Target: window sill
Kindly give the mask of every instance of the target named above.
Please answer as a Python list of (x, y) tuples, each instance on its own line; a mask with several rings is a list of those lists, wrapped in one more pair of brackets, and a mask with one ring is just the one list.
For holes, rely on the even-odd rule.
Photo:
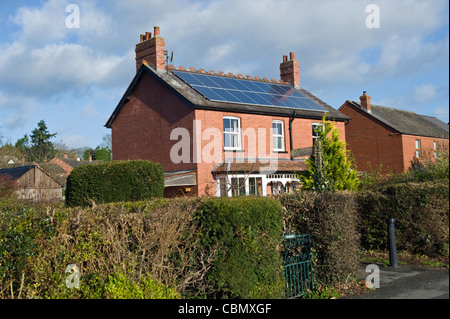
[(244, 150), (240, 150), (230, 149), (224, 149), (224, 152), (236, 152), (234, 153), (239, 152), (246, 152)]
[(286, 154), (289, 152), (285, 151), (280, 151), (274, 150), (273, 153), (282, 154)]

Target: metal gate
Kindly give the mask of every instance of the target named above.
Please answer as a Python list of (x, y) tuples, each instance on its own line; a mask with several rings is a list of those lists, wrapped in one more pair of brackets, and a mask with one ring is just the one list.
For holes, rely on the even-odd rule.
[(294, 298), (302, 296), (311, 292), (314, 288), (313, 271), (311, 253), (311, 240), (309, 234), (299, 235), (301, 234), (286, 234), (283, 238), (282, 246), (283, 260), (282, 264), (285, 272), (286, 286), (286, 298)]

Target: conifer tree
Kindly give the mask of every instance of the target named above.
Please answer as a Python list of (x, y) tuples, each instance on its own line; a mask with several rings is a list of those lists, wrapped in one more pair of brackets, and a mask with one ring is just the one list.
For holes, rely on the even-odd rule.
[(346, 147), (346, 143), (339, 139), (340, 133), (334, 124), (327, 120), (325, 114), (322, 120), (323, 126), (316, 127), (316, 132), (318, 136), (315, 140), (314, 147), (314, 153), (306, 162), (308, 167), (308, 171), (300, 175), (299, 177), (303, 184), (303, 189), (319, 192), (338, 190), (357, 190), (360, 182), (357, 176), (354, 161)]

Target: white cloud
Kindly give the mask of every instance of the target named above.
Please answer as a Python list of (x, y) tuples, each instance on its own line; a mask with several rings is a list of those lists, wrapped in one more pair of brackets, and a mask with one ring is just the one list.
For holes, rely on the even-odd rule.
[[(166, 39), (166, 49), (174, 52), (174, 65), (179, 65), (279, 79), (279, 64), (285, 54), (294, 51), (300, 63), (302, 86), (313, 92), (325, 92), (321, 98), (326, 100), (327, 92), (335, 92), (337, 107), (350, 97), (348, 92), (361, 92), (365, 89), (370, 90), (378, 84), (386, 88), (392, 79), (397, 79), (396, 88), (403, 78), (413, 75), (419, 77), (422, 72), (433, 67), (448, 66), (448, 30), (446, 38), (442, 38), (442, 27), (448, 25), (448, 9), (446, 1), (403, 0), (399, 1), (377, 0), (381, 16), (380, 29), (367, 29), (365, 7), (374, 1), (346, 0), (260, 0), (218, 0), (214, 1), (144, 0), (76, 1), (80, 8), (80, 29), (66, 29), (66, 7), (72, 0), (47, 0), (28, 7), (22, 7), (10, 13), (10, 21), (20, 28), (18, 32), (5, 38), (13, 39), (11, 43), (0, 42), (0, 87), (4, 93), (0, 98), (0, 113), (7, 109), (3, 100), (16, 101), (17, 114), (10, 108), (0, 120), (0, 125), (7, 124), (12, 127), (26, 120), (24, 110), (36, 111), (35, 100), (44, 108), (42, 101), (63, 97), (68, 105), (81, 97), (76, 115), (83, 119), (95, 117), (95, 111), (107, 118), (117, 101), (100, 100), (94, 97), (98, 91), (109, 92), (114, 88), (120, 97), (134, 75), (134, 47), (141, 33), (152, 31), (155, 25), (161, 26), (161, 35)], [(436, 100), (440, 87), (449, 85), (426, 79), (424, 83), (414, 80), (389, 95), (387, 90), (379, 93), (380, 102), (393, 106), (404, 104), (407, 99), (418, 104)], [(28, 109), (20, 106), (20, 100), (29, 105)], [(73, 134), (61, 131), (61, 137)], [(431, 113), (435, 106), (428, 106)]]
[(66, 0), (48, 0), (41, 8), (33, 7), (20, 7), (15, 15), (10, 18), (13, 22), (23, 28), (18, 38), (19, 41), (28, 45), (38, 46), (46, 43), (64, 39), (68, 31), (65, 25), (65, 8), (70, 3)]

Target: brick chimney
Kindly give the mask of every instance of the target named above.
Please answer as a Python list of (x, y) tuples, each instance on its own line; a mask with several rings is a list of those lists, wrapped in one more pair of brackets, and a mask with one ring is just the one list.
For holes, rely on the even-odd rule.
[(160, 29), (157, 25), (154, 28), (154, 36), (152, 39), (152, 34), (149, 32), (140, 35), (140, 43), (137, 44), (135, 49), (136, 55), (136, 68), (138, 72), (141, 67), (144, 60), (150, 65), (158, 71), (165, 69), (165, 44), (164, 39), (160, 35)]
[(363, 91), (363, 95), (360, 98), (361, 103), (360, 103), (362, 108), (364, 108), (369, 113), (371, 113), (371, 102), (370, 104), (371, 97), (368, 95), (367, 95), (366, 91)]
[(289, 61), (287, 55), (283, 55), (283, 61), (280, 65), (280, 73), (281, 81), (287, 82), (291, 84), (296, 88), (300, 88), (300, 74), (299, 61), (295, 60), (295, 56), (294, 52), (290, 52)]

